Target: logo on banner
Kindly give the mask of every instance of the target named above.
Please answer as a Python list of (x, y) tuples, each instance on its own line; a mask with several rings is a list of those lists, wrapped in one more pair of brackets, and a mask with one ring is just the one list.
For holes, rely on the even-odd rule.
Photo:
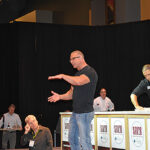
[(123, 126), (121, 121), (117, 120), (114, 122), (113, 131), (113, 136), (114, 140), (117, 144), (121, 144), (122, 143), (124, 139)]
[(101, 134), (100, 138), (101, 142), (106, 143), (107, 143), (108, 139), (108, 126), (107, 122), (103, 120), (101, 124), (100, 125), (100, 134)]
[(132, 132), (132, 136), (131, 136), (133, 144), (137, 147), (141, 147), (141, 145), (142, 145), (144, 141), (143, 128), (140, 122), (136, 121), (134, 122), (133, 122), (132, 126), (131, 130), (132, 128), (131, 134)]

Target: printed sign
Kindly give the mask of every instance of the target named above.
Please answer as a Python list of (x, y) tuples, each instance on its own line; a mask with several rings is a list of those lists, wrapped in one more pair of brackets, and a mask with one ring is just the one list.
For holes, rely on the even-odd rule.
[(113, 148), (126, 149), (125, 146), (125, 122), (124, 118), (111, 118), (111, 132), (112, 142), (112, 146)]
[(91, 131), (90, 129), (91, 141), (92, 145), (95, 145), (95, 134), (94, 130), (95, 132), (94, 123), (94, 118), (91, 123)]
[(68, 142), (69, 129), (70, 123), (69, 125), (70, 117), (63, 117), (62, 120), (62, 129), (63, 133), (62, 137), (62, 141), (67, 141)]
[(110, 147), (110, 143), (109, 132), (109, 118), (99, 118), (98, 116), (97, 121), (97, 134), (98, 146), (106, 147)]
[(130, 118), (128, 119), (129, 125), (129, 133), (130, 145), (130, 149), (133, 150), (131, 149), (140, 150), (144, 150), (146, 149), (145, 138), (145, 121), (144, 119)]
[(150, 118), (148, 119), (147, 120), (147, 137), (148, 135), (147, 140), (148, 146), (148, 150), (150, 150)]

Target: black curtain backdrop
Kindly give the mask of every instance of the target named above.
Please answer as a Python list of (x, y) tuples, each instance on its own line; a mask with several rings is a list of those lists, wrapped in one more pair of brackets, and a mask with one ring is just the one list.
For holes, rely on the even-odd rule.
[[(62, 112), (66, 110), (72, 110), (72, 101), (60, 101), (56, 103), (48, 103), (47, 98), (52, 90), (59, 93), (63, 93), (69, 90), (70, 86), (67, 82), (60, 80), (48, 81), (48, 76), (62, 73), (72, 75), (77, 71), (73, 69), (69, 61), (70, 53), (75, 49), (81, 49), (85, 55), (85, 59), (90, 66), (94, 67), (98, 74), (99, 79), (95, 95), (96, 98), (99, 94), (99, 89), (104, 86), (107, 90), (107, 95), (111, 98), (115, 105), (115, 111), (135, 110), (130, 100), (130, 94), (134, 88), (138, 85), (141, 79), (143, 78), (141, 70), (143, 65), (150, 62), (150, 21), (144, 21), (142, 22), (138, 22), (107, 26), (85, 26), (63, 25), (32, 23), (24, 23), (18, 22), (11, 24), (1, 24), (0, 45), (1, 53), (0, 58), (1, 64), (0, 85), (1, 97), (0, 114), (7, 112), (8, 105), (13, 102), (16, 106), (16, 112), (20, 114), (23, 123), (24, 125), (24, 119), (28, 114), (32, 114), (36, 116), (41, 124), (47, 126), (51, 129), (52, 133), (56, 126), (59, 115), (59, 112)], [(150, 106), (150, 102), (145, 95), (144, 99), (141, 97), (139, 101), (142, 106)]]

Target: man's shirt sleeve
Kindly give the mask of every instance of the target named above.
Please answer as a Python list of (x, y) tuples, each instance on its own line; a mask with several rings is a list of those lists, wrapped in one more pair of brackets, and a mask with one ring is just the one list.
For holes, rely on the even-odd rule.
[(135, 94), (137, 97), (144, 93), (145, 93), (146, 89), (146, 85), (144, 81), (145, 80), (142, 80), (137, 87), (133, 90), (132, 94)]

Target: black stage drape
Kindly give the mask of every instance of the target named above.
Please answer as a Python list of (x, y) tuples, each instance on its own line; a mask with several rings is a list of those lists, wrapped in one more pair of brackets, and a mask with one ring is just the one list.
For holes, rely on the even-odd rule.
[[(25, 23), (17, 22), (10, 24), (0, 24), (1, 32), (0, 36), (1, 62), (0, 86), (1, 96), (0, 114), (7, 112), (8, 104), (13, 103), (17, 106), (16, 112), (19, 113), (23, 122), (26, 115), (31, 114), (35, 114), (41, 124), (49, 127), (52, 131), (55, 129), (59, 113), (66, 110), (72, 110), (72, 101), (60, 101), (56, 103), (48, 103), (47, 98), (50, 94), (51, 89), (59, 93), (65, 92), (71, 88), (69, 84), (62, 80), (47, 81), (48, 76), (62, 73), (71, 75), (75, 73), (76, 70), (74, 70), (69, 62), (70, 53), (75, 49), (81, 49), (85, 55), (85, 58), (88, 64), (95, 68), (98, 74), (99, 79), (95, 95), (96, 98), (99, 94), (99, 89), (104, 86), (107, 90), (107, 95), (111, 98), (115, 105), (115, 110), (121, 111), (124, 110), (132, 110), (134, 109), (130, 101), (130, 93), (138, 84), (143, 77), (141, 70), (143, 65), (150, 62), (150, 21), (144, 21), (142, 22), (138, 22), (106, 26), (85, 26), (63, 25), (32, 23)], [(145, 97), (139, 101), (142, 106), (150, 106), (150, 101)]]

